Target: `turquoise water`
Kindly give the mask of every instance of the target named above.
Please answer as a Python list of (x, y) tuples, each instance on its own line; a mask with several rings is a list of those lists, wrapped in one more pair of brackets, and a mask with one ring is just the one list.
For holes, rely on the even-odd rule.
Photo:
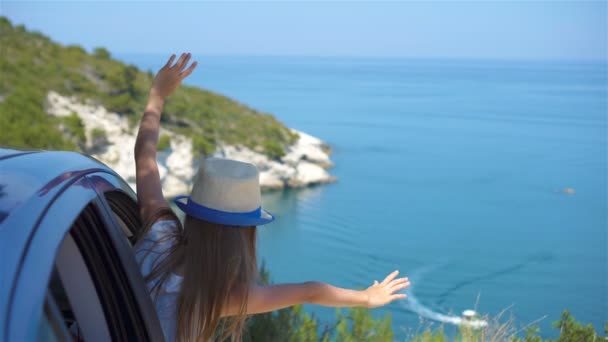
[[(564, 309), (569, 309), (580, 322), (593, 323), (600, 332), (608, 319), (607, 192), (606, 140), (607, 64), (581, 63), (516, 62), (270, 57), (199, 57), (199, 68), (187, 82), (223, 93), (257, 109), (272, 113), (287, 125), (322, 138), (333, 147), (335, 184), (302, 190), (270, 193), (264, 196), (265, 205), (278, 216), (276, 223), (260, 229), (259, 251), (276, 282), (321, 280), (345, 287), (363, 288), (397, 268), (411, 279), (410, 299), (374, 311), (375, 316), (391, 312), (397, 337), (403, 339), (423, 326), (452, 314), (458, 316), (462, 310), (477, 307), (478, 312), (495, 315), (507, 308), (521, 326), (547, 316), (538, 323), (544, 336), (556, 336), (550, 327)], [(126, 56), (122, 58), (146, 69), (162, 65), (164, 56)], [(332, 318), (335, 310), (309, 306), (323, 320)], [(564, 193), (565, 188), (574, 189), (574, 194)]]

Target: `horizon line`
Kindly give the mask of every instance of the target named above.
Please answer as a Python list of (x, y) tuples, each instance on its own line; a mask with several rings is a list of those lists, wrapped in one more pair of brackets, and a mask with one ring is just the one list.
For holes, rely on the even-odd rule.
[[(278, 53), (219, 53), (215, 52), (209, 53), (202, 53), (186, 51), (193, 54), (214, 57), (227, 57), (274, 58), (317, 58), (338, 59), (342, 58), (361, 59), (381, 59), (404, 60), (421, 61), (438, 60), (447, 61), (477, 61), (532, 62), (580, 62), (604, 64), (608, 64), (608, 58), (584, 58), (576, 59), (565, 57), (540, 57), (536, 58), (532, 57), (507, 57), (485, 56), (422, 56), (400, 55), (358, 55), (336, 54), (327, 55), (317, 54), (300, 54)], [(124, 55), (165, 55), (170, 56), (170, 53), (160, 51), (152, 52), (120, 51), (110, 52), (113, 57)], [(180, 52), (173, 52), (176, 54), (182, 53)]]

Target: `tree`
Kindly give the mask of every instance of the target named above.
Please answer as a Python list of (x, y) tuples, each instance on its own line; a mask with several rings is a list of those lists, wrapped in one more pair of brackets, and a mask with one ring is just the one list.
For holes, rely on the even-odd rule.
[(590, 323), (585, 326), (575, 320), (568, 310), (562, 312), (560, 320), (553, 323), (553, 327), (560, 329), (560, 335), (556, 342), (565, 342), (588, 341), (599, 341), (601, 338)]
[(336, 326), (336, 341), (346, 342), (385, 341), (392, 341), (394, 334), (391, 325), (391, 318), (389, 313), (382, 319), (375, 320), (372, 316), (370, 310), (360, 307), (348, 308), (347, 314), (343, 315), (341, 310), (337, 310), (338, 322)]
[(93, 54), (96, 58), (103, 59), (110, 59), (111, 56), (109, 51), (102, 47), (98, 47), (94, 49)]

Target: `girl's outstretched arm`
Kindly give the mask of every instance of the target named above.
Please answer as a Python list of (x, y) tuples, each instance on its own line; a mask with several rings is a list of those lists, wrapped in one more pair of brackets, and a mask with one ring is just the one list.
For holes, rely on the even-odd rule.
[[(299, 304), (310, 303), (324, 306), (339, 307), (359, 306), (370, 308), (382, 306), (398, 299), (405, 299), (407, 295), (395, 293), (410, 285), (408, 278), (395, 278), (400, 272), (394, 271), (381, 282), (376, 282), (365, 290), (354, 290), (337, 287), (329, 284), (318, 282), (310, 282), (291, 284), (283, 284), (253, 287), (250, 291), (246, 310), (246, 314), (253, 314), (272, 311)], [(240, 301), (236, 295), (223, 311), (223, 316), (235, 315), (238, 311)]]
[(158, 208), (169, 206), (163, 196), (161, 184), (156, 158), (161, 113), (164, 105), (164, 101), (194, 69), (197, 62), (192, 63), (190, 67), (186, 67), (191, 56), (189, 53), (181, 55), (176, 64), (172, 65), (176, 55), (172, 55), (166, 64), (157, 74), (151, 88), (147, 105), (141, 121), (134, 149), (136, 169), (136, 180), (137, 194), (141, 217), (144, 223)]

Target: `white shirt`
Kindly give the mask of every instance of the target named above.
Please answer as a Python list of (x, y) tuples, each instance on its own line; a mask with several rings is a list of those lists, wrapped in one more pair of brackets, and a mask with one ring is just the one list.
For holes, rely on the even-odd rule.
[[(159, 220), (152, 225), (149, 230), (135, 246), (135, 256), (140, 268), (142, 274), (145, 278), (159, 262), (165, 257), (168, 250), (174, 243), (174, 239), (166, 238), (167, 234), (172, 234), (178, 230), (178, 223), (174, 220)], [(177, 300), (183, 277), (172, 272), (160, 288), (157, 296), (152, 295), (152, 297), (163, 332), (166, 341), (169, 342), (175, 341), (176, 318), (177, 314), (176, 312)], [(158, 280), (158, 277), (147, 283), (148, 290), (151, 291), (153, 286)], [(158, 244), (154, 245), (155, 241), (160, 241)]]

